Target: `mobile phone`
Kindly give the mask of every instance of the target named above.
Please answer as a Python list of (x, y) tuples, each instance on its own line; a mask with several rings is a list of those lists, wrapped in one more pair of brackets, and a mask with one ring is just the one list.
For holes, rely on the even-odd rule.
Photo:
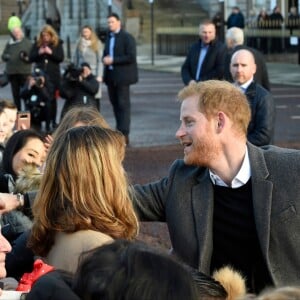
[(20, 111), (17, 113), (16, 126), (16, 130), (20, 130), (29, 129), (31, 125), (31, 116), (29, 111)]

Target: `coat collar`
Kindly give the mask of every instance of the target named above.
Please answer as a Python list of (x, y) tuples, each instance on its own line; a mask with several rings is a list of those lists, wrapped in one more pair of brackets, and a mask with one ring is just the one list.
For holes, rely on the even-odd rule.
[(252, 186), (253, 202), (255, 222), (257, 227), (258, 236), (264, 255), (268, 252), (269, 245), (270, 223), (271, 212), (273, 183), (268, 180), (269, 172), (264, 158), (263, 149), (259, 148), (249, 143), (246, 145), (248, 146), (249, 154), (252, 176)]

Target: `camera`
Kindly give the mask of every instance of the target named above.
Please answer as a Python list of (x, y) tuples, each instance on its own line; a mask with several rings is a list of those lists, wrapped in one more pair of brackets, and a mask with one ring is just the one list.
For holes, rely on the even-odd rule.
[(20, 59), (24, 61), (24, 62), (28, 62), (29, 61), (29, 57), (27, 52), (25, 51), (20, 51), (19, 55)]
[(37, 76), (35, 77), (36, 76), (33, 77), (35, 81), (35, 85), (38, 87), (42, 87), (44, 82), (42, 76)]
[(64, 73), (63, 77), (69, 81), (74, 82), (79, 81), (79, 78), (83, 71), (83, 68), (76, 68), (74, 64), (70, 64), (66, 69)]
[(41, 87), (43, 86), (44, 82), (43, 74), (42, 70), (38, 69), (40, 68), (35, 68), (33, 73), (32, 76), (35, 81), (35, 85), (40, 88)]

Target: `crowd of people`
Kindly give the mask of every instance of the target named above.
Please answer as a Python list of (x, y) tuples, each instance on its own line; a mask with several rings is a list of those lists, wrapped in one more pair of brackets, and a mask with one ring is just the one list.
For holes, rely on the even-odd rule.
[[(151, 183), (132, 185), (123, 166), (130, 130), (130, 85), (138, 81), (135, 39), (122, 28), (119, 16), (113, 13), (108, 16), (109, 35), (103, 45), (91, 27), (83, 25), (71, 65), (61, 77), (60, 66), (64, 59), (63, 42), (50, 24), (43, 26), (35, 42), (31, 44), (24, 38), (20, 25), (11, 27), (11, 37), (1, 57), (6, 61), (14, 101), (0, 100), (0, 212), (1, 216), (0, 251), (0, 281), (4, 290), (10, 289), (26, 293), (26, 299), (173, 299), (271, 299), (300, 294), (300, 262), (297, 251), (300, 238), (300, 195), (298, 182), (300, 154), (298, 150), (272, 146), (275, 120), (275, 108), (265, 63), (259, 50), (244, 44), (242, 14), (235, 6), (225, 35), (226, 43), (218, 40), (216, 26), (212, 20), (204, 20), (199, 27), (199, 40), (192, 45), (181, 68), (181, 75), (184, 87), (177, 92), (180, 105), (180, 125), (175, 135), (183, 148), (183, 159), (174, 160), (167, 176)], [(136, 241), (141, 221), (167, 222), (172, 246), (168, 254)], [(110, 127), (99, 111), (102, 83), (106, 84), (116, 120), (116, 130)], [(32, 113), (32, 126), (16, 130), (17, 112), (22, 109), (21, 98)], [(57, 91), (67, 99), (59, 124), (57, 122)], [(46, 122), (46, 132), (40, 132), (42, 120)], [(23, 68), (14, 69), (17, 60)]]
[[(82, 104), (95, 106), (99, 111), (102, 94), (102, 82), (107, 85), (110, 99), (116, 120), (116, 128), (123, 133), (127, 144), (129, 144), (130, 124), (130, 85), (136, 83), (138, 79), (136, 42), (132, 35), (122, 29), (120, 17), (115, 12), (107, 17), (108, 31), (108, 36), (105, 43), (100, 40), (92, 27), (88, 25), (82, 26), (79, 39), (76, 43), (71, 63), (66, 68), (63, 73), (61, 64), (64, 60), (64, 52), (63, 41), (56, 30), (49, 22), (42, 27), (34, 41), (29, 40), (24, 34), (21, 22), (16, 15), (9, 19), (9, 27), (10, 37), (2, 54), (2, 59), (5, 63), (5, 69), (11, 88), (13, 100), (19, 110), (29, 110), (32, 114), (31, 120), (36, 129), (51, 132), (56, 128), (60, 120), (70, 107)], [(66, 100), (61, 115), (57, 115), (57, 101), (59, 95)]]
[[(217, 34), (220, 40), (224, 41), (224, 28), (229, 29), (233, 27), (237, 27), (242, 29), (246, 28), (248, 33), (247, 40), (248, 47), (249, 46), (260, 49), (264, 54), (281, 53), (284, 51), (289, 52), (295, 50), (296, 42), (291, 42), (290, 38), (293, 37), (297, 39), (297, 35), (296, 31), (300, 29), (300, 17), (296, 6), (290, 6), (288, 14), (285, 18), (282, 13), (279, 5), (277, 5), (269, 12), (263, 7), (257, 12), (255, 8), (252, 8), (247, 14), (247, 18), (245, 16), (238, 6), (234, 6), (226, 21), (220, 11), (217, 12), (212, 19), (217, 29)], [(283, 29), (287, 30), (287, 35), (283, 36), (282, 37)]]

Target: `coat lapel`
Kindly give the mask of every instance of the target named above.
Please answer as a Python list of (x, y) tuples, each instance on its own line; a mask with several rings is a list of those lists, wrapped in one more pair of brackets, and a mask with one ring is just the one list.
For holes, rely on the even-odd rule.
[(212, 239), (213, 217), (213, 187), (208, 174), (208, 169), (204, 175), (199, 178), (199, 183), (193, 187), (192, 192), (192, 201), (194, 222), (195, 222), (198, 245), (199, 260), (198, 262), (199, 270), (208, 274), (210, 269), (210, 257), (212, 250)]
[(269, 174), (262, 151), (258, 148), (248, 143), (249, 154), (251, 167), (252, 176), (251, 174), (252, 182), (252, 186), (254, 214), (257, 230), (258, 236), (261, 246), (262, 251), (265, 257), (267, 255), (269, 247), (270, 227), (270, 220), (272, 200), (272, 192), (273, 186), (272, 182), (267, 179)]

